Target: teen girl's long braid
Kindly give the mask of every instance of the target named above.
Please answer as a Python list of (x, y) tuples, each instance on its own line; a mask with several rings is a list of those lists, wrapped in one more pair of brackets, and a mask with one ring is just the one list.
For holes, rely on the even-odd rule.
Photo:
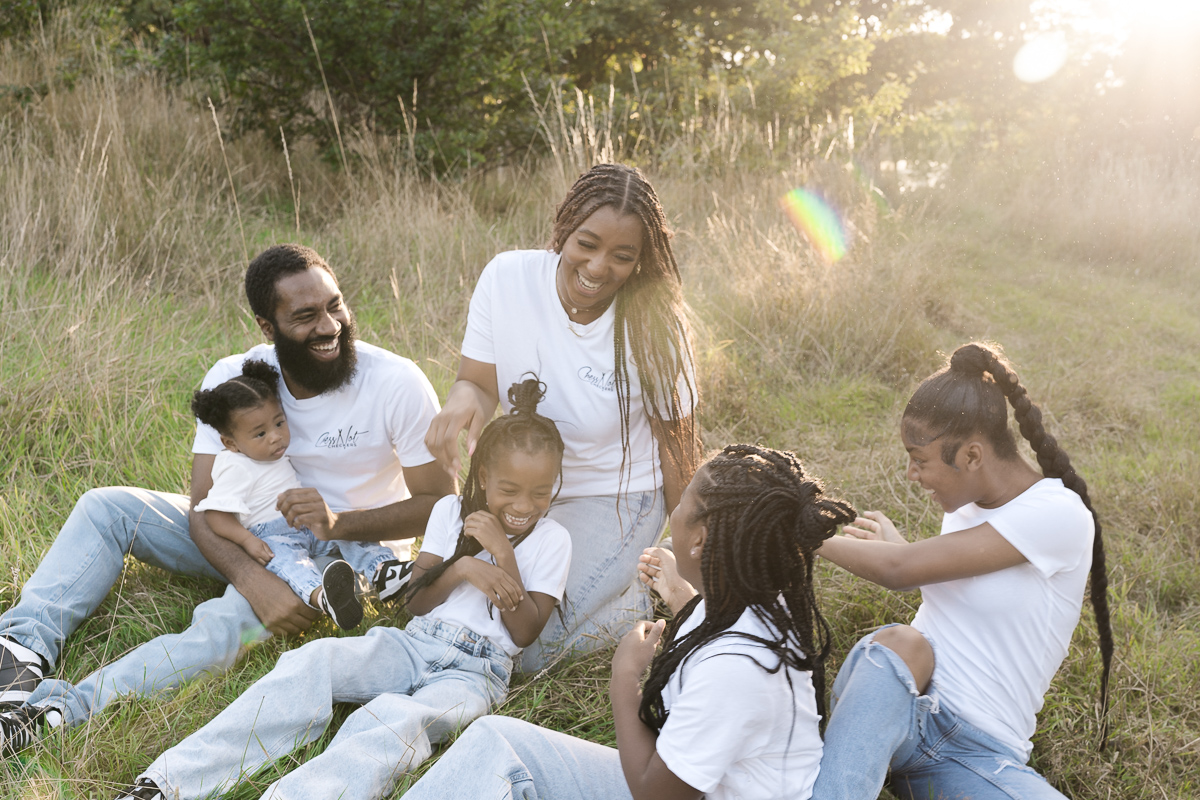
[[(487, 510), (486, 496), (480, 478), (480, 467), (491, 467), (500, 452), (511, 451), (531, 453), (550, 452), (555, 454), (559, 464), (559, 476), (561, 480), (561, 461), (565, 445), (554, 422), (535, 410), (545, 395), (545, 386), (534, 375), (512, 385), (508, 391), (508, 400), (513, 407), (511, 412), (492, 421), (482, 431), (472, 458), (462, 494), (460, 517), (463, 522), (475, 511)], [(475, 539), (460, 532), (454, 553), (410, 584), (405, 591), (407, 599), (436, 580), (455, 562), (464, 557), (473, 556), (482, 551), (482, 545)], [(514, 548), (533, 532), (534, 525), (511, 541)]]
[(1101, 726), (1099, 750), (1105, 750), (1108, 737), (1108, 687), (1114, 646), (1107, 594), (1108, 583), (1101, 522), (1091, 502), (1086, 482), (1073, 467), (1068, 456), (1043, 426), (1041, 409), (1030, 400), (1015, 371), (994, 351), (976, 342), (957, 348), (951, 359), (951, 369), (962, 372), (989, 373), (1012, 406), (1021, 434), (1030, 444), (1044, 475), (1049, 478), (1059, 478), (1067, 488), (1077, 493), (1093, 517), (1095, 529), (1090, 577), (1091, 586), (1090, 595), (1097, 626), (1099, 645), (1102, 658), (1101, 693)]
[[(780, 664), (766, 670), (773, 673), (782, 667), (811, 671), (819, 715), (825, 719), (824, 662), (830, 650), (830, 628), (818, 609), (812, 581), (815, 550), (842, 525), (854, 520), (857, 512), (847, 503), (824, 496), (822, 482), (805, 474), (800, 461), (791, 453), (748, 444), (730, 445), (698, 471), (688, 491), (697, 492), (700, 515), (708, 531), (701, 558), (706, 617), (693, 631), (676, 640), (677, 629), (699, 604), (698, 597), (678, 614), (664, 633), (662, 649), (651, 665), (638, 714), (643, 723), (659, 731), (667, 717), (661, 694), (669, 679), (699, 647), (725, 634), (756, 642), (777, 657)], [(773, 635), (772, 639), (729, 630), (749, 607)]]

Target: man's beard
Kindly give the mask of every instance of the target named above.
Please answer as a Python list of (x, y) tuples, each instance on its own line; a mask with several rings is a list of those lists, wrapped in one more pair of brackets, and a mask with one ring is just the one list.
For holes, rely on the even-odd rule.
[(357, 336), (356, 324), (352, 315), (338, 334), (339, 354), (335, 361), (325, 362), (316, 358), (308, 348), (312, 344), (329, 340), (316, 336), (303, 341), (290, 338), (277, 329), (274, 339), (276, 354), (281, 369), (289, 378), (310, 391), (319, 394), (335, 391), (348, 384), (355, 374), (357, 363), (355, 343)]

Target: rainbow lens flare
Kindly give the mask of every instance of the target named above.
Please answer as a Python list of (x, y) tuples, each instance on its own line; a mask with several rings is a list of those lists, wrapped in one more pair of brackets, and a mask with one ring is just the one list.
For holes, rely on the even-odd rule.
[(846, 237), (844, 227), (836, 211), (816, 193), (802, 189), (793, 189), (781, 198), (780, 204), (792, 223), (808, 240), (827, 262), (835, 263), (847, 254)]

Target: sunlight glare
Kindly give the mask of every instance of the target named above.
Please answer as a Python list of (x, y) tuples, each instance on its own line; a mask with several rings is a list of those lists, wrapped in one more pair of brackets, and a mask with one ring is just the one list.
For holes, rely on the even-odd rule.
[(1025, 42), (1014, 57), (1013, 66), (1014, 73), (1019, 80), (1026, 83), (1037, 83), (1047, 80), (1058, 72), (1067, 61), (1068, 51), (1065, 35), (1059, 32), (1038, 35)]

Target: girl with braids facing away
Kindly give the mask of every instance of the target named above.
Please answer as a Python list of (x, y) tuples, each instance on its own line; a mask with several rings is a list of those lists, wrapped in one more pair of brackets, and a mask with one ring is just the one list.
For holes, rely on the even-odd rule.
[[(829, 646), (827, 627), (817, 607), (812, 584), (814, 550), (856, 514), (848, 504), (824, 496), (821, 482), (807, 475), (793, 454), (747, 445), (731, 445), (698, 470), (670, 517), (679, 575), (700, 591), (669, 624), (642, 622), (623, 639), (614, 656), (610, 689), (617, 740), (616, 750), (505, 717), (487, 717), (474, 723), (406, 795), (406, 800), (496, 800), (514, 798), (557, 800), (691, 800), (703, 796), (713, 800), (804, 800), (810, 796), (823, 749), (817, 726), (823, 711), (823, 662)], [(651, 668), (643, 690), (637, 687), (647, 667)]]
[(404, 630), (380, 626), (359, 637), (319, 639), (283, 655), (272, 671), (249, 688), (210, 723), (156, 759), (122, 800), (185, 800), (226, 794), (244, 776), (320, 737), (331, 719), (334, 703), (358, 703), (325, 750), (271, 785), (262, 797), (362, 800), (387, 796), (400, 775), (429, 757), (433, 745), (504, 699), (515, 655), (536, 639), (562, 593), (570, 560), (571, 538), (561, 526), (544, 516), (561, 475), (562, 441), (553, 422), (535, 411), (543, 391), (537, 380), (526, 380), (508, 392), (514, 411), (490, 423), (482, 433), (462, 497), (446, 496), (434, 506), (407, 592), (414, 617)]
[[(891, 790), (900, 798), (1059, 798), (1063, 796), (1027, 765), (1037, 714), (1078, 622), (1089, 573), (1103, 663), (1101, 695), (1104, 716), (1112, 645), (1101, 529), (1083, 480), (1041, 423), (1041, 414), (998, 349), (972, 343), (956, 349), (947, 367), (923, 381), (904, 410), (901, 435), (909, 456), (908, 479), (919, 482), (944, 511), (941, 535), (909, 544), (882, 513), (869, 512), (819, 549), (820, 555), (859, 576), (893, 589), (922, 588), (922, 603), (910, 626), (890, 626), (865, 637), (853, 648), (837, 676), (816, 798), (876, 798), (891, 767)], [(1006, 397), (1041, 466), (1041, 474), (1020, 456), (1008, 425)]]
[(693, 412), (697, 401), (691, 345), (679, 275), (664, 214), (651, 185), (635, 168), (603, 163), (580, 176), (558, 208), (548, 249), (502, 252), (483, 270), (471, 300), (458, 375), (443, 408), (431, 424), (425, 441), (431, 453), (455, 474), (460, 470), (458, 437), (465, 429), (469, 453), (500, 399), (496, 388), (536, 370), (549, 386), (542, 412), (557, 422), (565, 443), (562, 488), (548, 515), (568, 529), (573, 541), (573, 558), (561, 616), (551, 620), (539, 643), (523, 652), (523, 669), (541, 668), (560, 651), (598, 648), (648, 614), (648, 597), (632, 580), (641, 551), (657, 540), (695, 466), (699, 447)]

